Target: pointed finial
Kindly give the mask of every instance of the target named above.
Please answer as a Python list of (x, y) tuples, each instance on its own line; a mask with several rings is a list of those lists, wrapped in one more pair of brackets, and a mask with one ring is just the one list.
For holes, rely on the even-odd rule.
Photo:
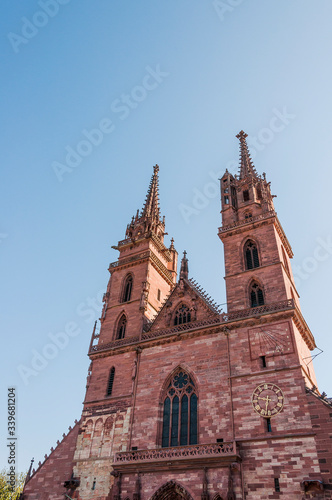
[(248, 136), (242, 129), (236, 136), (240, 142), (240, 165), (239, 178), (242, 179), (249, 176), (257, 177), (257, 173), (251, 159), (248, 148), (246, 140)]
[(26, 476), (24, 485), (26, 484), (31, 477), (32, 467), (34, 462), (34, 458), (32, 458), (31, 461), (29, 469)]
[(158, 177), (159, 167), (157, 164), (153, 167), (154, 171), (151, 179), (149, 187), (144, 206), (142, 212), (141, 216), (151, 218), (157, 223), (160, 221), (159, 196), (159, 182)]
[(186, 258), (187, 253), (185, 250), (183, 253), (183, 257), (181, 261), (180, 275), (179, 279), (188, 279), (189, 268), (188, 267), (188, 261), (187, 256)]

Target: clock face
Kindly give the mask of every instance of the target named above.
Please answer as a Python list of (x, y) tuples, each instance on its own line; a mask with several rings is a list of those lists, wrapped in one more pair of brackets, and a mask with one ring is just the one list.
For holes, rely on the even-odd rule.
[(281, 390), (277, 385), (270, 383), (261, 383), (254, 391), (252, 397), (252, 404), (255, 411), (261, 416), (265, 418), (270, 418), (274, 416), (280, 412), (283, 408), (284, 404), (284, 398), (283, 394)]

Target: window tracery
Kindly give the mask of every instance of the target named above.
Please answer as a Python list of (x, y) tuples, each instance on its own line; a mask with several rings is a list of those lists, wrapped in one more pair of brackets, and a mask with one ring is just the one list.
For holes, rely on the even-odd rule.
[(197, 431), (197, 416), (198, 398), (195, 384), (190, 376), (184, 370), (179, 370), (172, 378), (167, 388), (163, 404), (162, 447), (168, 447), (192, 444), (197, 444), (198, 440)]
[(175, 326), (183, 324), (188, 323), (191, 321), (191, 314), (190, 310), (185, 304), (181, 304), (177, 309), (174, 316), (174, 324)]
[(252, 240), (248, 240), (245, 245), (244, 248), (244, 252), (246, 268), (248, 270), (255, 268), (260, 267), (258, 252), (257, 245)]
[(130, 301), (131, 297), (133, 281), (133, 278), (131, 274), (130, 274), (125, 278), (124, 282), (122, 295), (121, 300), (122, 303)]
[(250, 290), (250, 299), (251, 307), (255, 307), (259, 306), (264, 305), (264, 295), (262, 290), (260, 286), (257, 282), (253, 282), (251, 285)]
[(127, 320), (125, 315), (123, 314), (120, 319), (118, 323), (116, 338), (117, 339), (123, 339), (125, 336), (126, 328), (127, 324)]

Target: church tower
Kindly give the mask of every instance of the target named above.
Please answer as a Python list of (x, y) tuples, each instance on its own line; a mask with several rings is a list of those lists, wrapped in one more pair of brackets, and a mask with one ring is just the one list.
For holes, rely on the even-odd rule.
[[(272, 331), (256, 333), (255, 350), (259, 355), (260, 362), (265, 364), (278, 353), (286, 354), (285, 350), (297, 352), (303, 375), (309, 388), (317, 384), (313, 368), (310, 372), (311, 356), (309, 351), (316, 347), (314, 339), (301, 313), (298, 293), (295, 286), (290, 260), (293, 256), (293, 252), (275, 211), (270, 186), (265, 174), (258, 175), (250, 157), (246, 141), (247, 134), (242, 131), (237, 136), (240, 142), (240, 163), (239, 174), (234, 176), (226, 171), (221, 181), (222, 226), (219, 230), (219, 237), (224, 244), (225, 274), (228, 313), (245, 309), (260, 308), (263, 314), (269, 311), (292, 308), (294, 312), (293, 321), (294, 335)], [(287, 338), (292, 340), (288, 347), (282, 345)]]
[(136, 393), (136, 378), (140, 357), (140, 348), (128, 349), (128, 344), (138, 345), (164, 300), (174, 288), (177, 274), (177, 255), (172, 238), (169, 249), (164, 245), (165, 225), (165, 217), (161, 218), (159, 203), (159, 166), (155, 165), (143, 209), (135, 215), (127, 226), (124, 239), (120, 241), (113, 248), (119, 251), (119, 259), (109, 266), (110, 278), (103, 300), (104, 304), (100, 320), (100, 330), (95, 326), (90, 344), (89, 355), (91, 360), (82, 417), (83, 423), (78, 439), (75, 455), (76, 464), (75, 475), (80, 477), (80, 489), (82, 498), (94, 498), (98, 491), (108, 491), (112, 483), (117, 481), (110, 475), (113, 454), (131, 448), (133, 417)]

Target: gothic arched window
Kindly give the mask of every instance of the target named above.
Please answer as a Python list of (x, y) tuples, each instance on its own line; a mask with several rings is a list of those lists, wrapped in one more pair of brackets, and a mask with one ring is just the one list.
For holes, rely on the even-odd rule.
[(120, 319), (118, 323), (116, 338), (117, 339), (123, 339), (125, 335), (126, 328), (127, 322), (126, 316), (123, 314)]
[(179, 370), (172, 378), (167, 388), (163, 403), (162, 447), (170, 447), (182, 445), (194, 444), (198, 444), (197, 417), (198, 397), (194, 382), (190, 376), (183, 370)]
[(110, 371), (108, 383), (107, 390), (107, 394), (109, 397), (112, 393), (114, 380), (115, 374), (115, 367), (112, 367)]
[(122, 294), (121, 301), (122, 302), (127, 302), (130, 300), (131, 296), (133, 280), (133, 278), (131, 274), (129, 274), (125, 279), (124, 281)]
[(179, 325), (187, 323), (191, 321), (191, 314), (189, 309), (186, 305), (182, 304), (178, 308), (175, 313), (174, 320), (174, 326)]
[(264, 305), (264, 297), (263, 292), (260, 286), (257, 282), (253, 282), (251, 285), (250, 290), (250, 303), (252, 308), (255, 307), (259, 306)]
[(256, 268), (260, 266), (259, 261), (258, 252), (256, 244), (251, 240), (248, 240), (245, 245), (244, 248), (244, 252), (246, 269), (250, 270), (251, 269)]

